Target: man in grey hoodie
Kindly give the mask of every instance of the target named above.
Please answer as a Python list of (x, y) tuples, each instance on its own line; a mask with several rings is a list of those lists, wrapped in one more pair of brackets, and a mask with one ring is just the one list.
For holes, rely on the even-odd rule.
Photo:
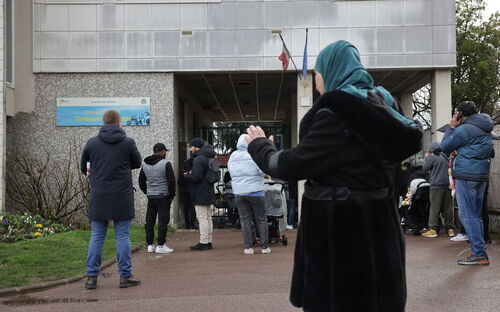
[(441, 152), (440, 145), (438, 142), (434, 142), (430, 145), (428, 156), (422, 168), (424, 172), (430, 171), (430, 177), (429, 181), (430, 185), (430, 201), (429, 224), (430, 229), (422, 234), (422, 236), (434, 238), (438, 236), (437, 231), (439, 228), (439, 214), (443, 216), (446, 229), (448, 236), (452, 237), (455, 236), (454, 229), (454, 222), (453, 201), (451, 193), (449, 189), (449, 177), (448, 173), (449, 165), (449, 160), (447, 156)]

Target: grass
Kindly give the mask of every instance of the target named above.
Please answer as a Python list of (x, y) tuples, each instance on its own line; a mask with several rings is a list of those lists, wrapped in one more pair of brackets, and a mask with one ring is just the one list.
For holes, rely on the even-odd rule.
[[(78, 230), (30, 240), (14, 243), (0, 243), (0, 289), (19, 286), (35, 285), (40, 283), (74, 276), (85, 272), (85, 264), (87, 253), (88, 244), (90, 237), (90, 231), (86, 230)], [(111, 226), (108, 231), (107, 236), (103, 250), (103, 263), (115, 257), (115, 247), (114, 230)], [(145, 236), (144, 226), (133, 226), (131, 229), (131, 241), (133, 247), (144, 242)]]

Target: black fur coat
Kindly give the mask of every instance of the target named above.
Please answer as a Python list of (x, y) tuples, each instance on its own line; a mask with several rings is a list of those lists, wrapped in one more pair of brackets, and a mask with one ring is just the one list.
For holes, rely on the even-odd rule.
[[(381, 199), (362, 201), (315, 200), (303, 197), (301, 220), (296, 245), (294, 266), (290, 298), (293, 305), (308, 311), (377, 312), (404, 311), (406, 300), (405, 261), (404, 242), (394, 201), (391, 196)], [(293, 149), (277, 151), (270, 140), (262, 138), (254, 140), (249, 146), (249, 152), (262, 170), (274, 177), (289, 180), (314, 180), (316, 184), (326, 186), (347, 187), (352, 190), (366, 191), (392, 187), (399, 162), (419, 151), (422, 134), (420, 129), (404, 125), (390, 114), (378, 94), (371, 94), (366, 101), (340, 91), (334, 91), (322, 95), (301, 121), (300, 132), (300, 143)]]

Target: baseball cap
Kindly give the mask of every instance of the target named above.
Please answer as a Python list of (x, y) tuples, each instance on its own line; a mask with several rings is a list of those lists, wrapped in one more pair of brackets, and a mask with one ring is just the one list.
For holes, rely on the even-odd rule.
[(153, 148), (153, 152), (156, 153), (162, 151), (169, 151), (163, 143), (156, 143)]

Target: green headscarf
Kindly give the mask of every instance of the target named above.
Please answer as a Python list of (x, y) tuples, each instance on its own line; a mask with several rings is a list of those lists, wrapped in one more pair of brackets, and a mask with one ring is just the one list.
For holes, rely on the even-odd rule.
[(319, 72), (322, 76), (324, 81), (325, 92), (339, 90), (350, 94), (359, 98), (368, 99), (368, 92), (378, 92), (383, 96), (385, 104), (392, 115), (405, 124), (410, 126), (419, 127), (416, 123), (402, 115), (395, 109), (395, 103), (393, 98), (389, 91), (382, 87), (374, 86), (374, 82), (371, 76), (361, 63), (359, 53), (355, 46), (346, 41), (341, 40), (333, 43), (324, 48), (319, 54), (315, 66), (315, 71)]

